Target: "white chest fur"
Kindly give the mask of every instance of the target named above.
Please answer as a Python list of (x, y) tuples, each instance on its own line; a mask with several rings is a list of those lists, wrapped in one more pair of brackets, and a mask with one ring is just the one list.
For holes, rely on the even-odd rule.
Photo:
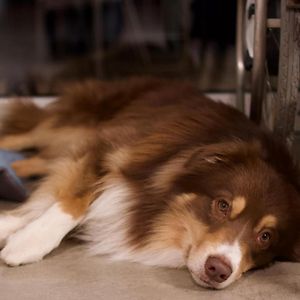
[(123, 182), (117, 182), (107, 187), (104, 191), (92, 204), (87, 215), (82, 222), (82, 229), (78, 233), (78, 237), (87, 242), (88, 242), (88, 250), (92, 255), (103, 254), (107, 255), (113, 260), (128, 260), (145, 264), (150, 265), (174, 267), (180, 267), (184, 265), (184, 261), (182, 253), (179, 249), (167, 248), (158, 249), (150, 246), (137, 250), (129, 244), (130, 237), (129, 233), (132, 202), (132, 195), (128, 186)]

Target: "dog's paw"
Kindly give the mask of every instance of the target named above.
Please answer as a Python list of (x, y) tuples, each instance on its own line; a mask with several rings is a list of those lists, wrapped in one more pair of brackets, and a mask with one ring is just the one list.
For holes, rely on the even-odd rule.
[(42, 260), (44, 256), (48, 254), (54, 248), (59, 244), (55, 242), (46, 234), (45, 234), (42, 227), (38, 228), (34, 222), (24, 228), (11, 235), (7, 240), (5, 247), (2, 250), (0, 256), (3, 261), (7, 264), (11, 266), (16, 266), (36, 262)]
[(4, 247), (6, 241), (11, 234), (12, 234), (22, 225), (21, 222), (20, 218), (14, 216), (8, 215), (0, 215), (0, 249)]
[(9, 246), (10, 247), (5, 247), (1, 252), (0, 256), (2, 260), (3, 261), (9, 266), (13, 267), (36, 262), (42, 260), (43, 256), (39, 253), (35, 251), (35, 253), (26, 251), (27, 252), (24, 252), (20, 249), (16, 249)]
[(25, 229), (21, 230), (14, 234), (9, 237), (5, 246), (2, 250), (0, 256), (3, 261), (7, 264), (11, 266), (16, 266), (35, 262), (39, 261), (50, 251), (46, 241), (41, 240), (38, 236), (36, 236), (29, 231)]
[(36, 262), (40, 260), (58, 246), (66, 234), (72, 230), (78, 223), (80, 219), (76, 219), (62, 211), (59, 203), (56, 203), (49, 208), (46, 212), (22, 229), (11, 235), (8, 238), (5, 246), (1, 252), (0, 256), (3, 261), (12, 266), (16, 266), (24, 264)]

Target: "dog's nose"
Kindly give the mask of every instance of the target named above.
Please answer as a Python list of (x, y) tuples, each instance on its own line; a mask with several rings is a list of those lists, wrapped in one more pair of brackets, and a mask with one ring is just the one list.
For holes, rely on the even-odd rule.
[(232, 273), (232, 268), (220, 258), (211, 256), (209, 256), (205, 264), (205, 272), (209, 279), (214, 281), (218, 283), (221, 283), (227, 280)]

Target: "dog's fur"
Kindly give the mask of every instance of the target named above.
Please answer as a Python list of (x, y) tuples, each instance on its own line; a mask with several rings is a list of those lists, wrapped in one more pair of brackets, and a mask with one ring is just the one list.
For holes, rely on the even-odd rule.
[(269, 133), (257, 127), (238, 111), (226, 105), (209, 100), (200, 94), (197, 89), (185, 83), (152, 79), (115, 82), (91, 82), (71, 87), (59, 100), (43, 109), (27, 101), (19, 101), (12, 105), (2, 123), (0, 143), (0, 148), (13, 150), (36, 149), (36, 155), (25, 160), (14, 162), (13, 167), (20, 176), (27, 177), (38, 175), (45, 175), (44, 179), (27, 203), (11, 212), (3, 213), (0, 217), (0, 241), (3, 247), (1, 257), (7, 264), (15, 266), (40, 260), (57, 246), (66, 235), (74, 229), (76, 236), (87, 242), (89, 251), (94, 254), (106, 254), (115, 259), (124, 259), (157, 266), (181, 267), (186, 266), (196, 282), (205, 287), (222, 288), (227, 286), (251, 268), (263, 266), (278, 258), (296, 261), (300, 259), (300, 242), (299, 237), (300, 211), (298, 171), (286, 148)]

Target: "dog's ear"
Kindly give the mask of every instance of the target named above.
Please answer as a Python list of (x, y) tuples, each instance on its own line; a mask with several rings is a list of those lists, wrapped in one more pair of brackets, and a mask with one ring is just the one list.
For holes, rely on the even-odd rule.
[(215, 189), (218, 184), (223, 185), (225, 180), (224, 173), (229, 171), (238, 166), (254, 162), (260, 155), (260, 147), (254, 142), (249, 142), (238, 140), (227, 142), (221, 142), (213, 144), (199, 146), (189, 153), (181, 170), (175, 180), (173, 186), (180, 192), (203, 192), (207, 191), (209, 193), (211, 189)]
[(247, 160), (259, 157), (261, 154), (261, 145), (256, 142), (247, 142), (239, 140), (235, 140), (237, 141), (224, 142), (202, 146), (199, 147), (189, 158), (186, 162), (185, 167), (187, 169), (198, 171), (206, 167), (216, 167), (219, 165), (232, 165), (232, 163), (242, 163)]

